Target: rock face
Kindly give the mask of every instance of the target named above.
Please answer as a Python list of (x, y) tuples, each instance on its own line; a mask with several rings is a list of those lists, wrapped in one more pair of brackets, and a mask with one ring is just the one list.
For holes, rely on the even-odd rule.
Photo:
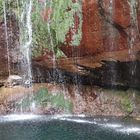
[[(110, 0), (83, 0), (83, 23), (82, 27), (83, 35), (80, 46), (74, 47), (69, 45), (69, 41), (66, 45), (61, 48), (68, 57), (75, 56), (93, 56), (100, 53), (105, 52), (111, 52), (123, 50), (127, 51), (130, 49), (128, 48), (133, 48), (132, 51), (136, 48), (138, 47), (140, 51), (140, 47), (136, 44), (140, 43), (139, 29), (140, 23), (140, 10), (139, 1), (134, 5), (135, 9), (130, 8), (130, 4), (129, 0), (113, 0), (112, 4)], [(131, 14), (134, 13), (136, 14)], [(125, 57), (124, 60), (125, 62)]]
[[(69, 42), (65, 45), (61, 47), (62, 50), (70, 60), (69, 64), (72, 65), (70, 59), (74, 56), (75, 58), (73, 63), (73, 67), (71, 66), (72, 71), (76, 70), (79, 75), (82, 70), (84, 74), (89, 76), (89, 78), (95, 84), (99, 83), (99, 85), (105, 86), (106, 84), (115, 86), (117, 85), (131, 87), (138, 87), (140, 79), (138, 74), (139, 68), (140, 56), (139, 58), (140, 46), (140, 37), (139, 33), (140, 23), (140, 2), (133, 3), (128, 0), (112, 0), (114, 1), (108, 0), (83, 0), (83, 16), (82, 35), (83, 33), (82, 39), (80, 45), (75, 47), (71, 46)], [(68, 68), (65, 67), (61, 68), (67, 70), (65, 71), (70, 71), (70, 67)], [(127, 75), (123, 72), (126, 71)], [(76, 67), (80, 65), (80, 68)], [(65, 60), (66, 66), (67, 62)], [(61, 64), (64, 66), (65, 64)]]
[[(72, 57), (94, 56), (99, 54), (104, 55), (103, 53), (106, 52), (110, 52), (115, 55), (119, 51), (125, 51), (125, 53), (133, 53), (134, 51), (139, 52), (140, 48), (139, 46), (140, 42), (139, 30), (140, 22), (140, 3), (138, 0), (133, 7), (135, 7), (133, 10), (131, 4), (129, 0), (113, 0), (111, 4), (111, 0), (82, 0), (83, 23), (82, 26), (82, 37), (80, 45), (75, 47), (70, 45), (70, 43), (73, 33), (71, 32), (68, 33), (71, 34), (69, 39), (66, 38), (66, 45), (60, 46), (61, 50), (65, 53), (67, 57), (69, 57), (74, 56)], [(11, 49), (11, 46), (17, 46), (17, 44), (15, 44), (11, 43), (11, 40), (18, 40), (18, 32), (17, 25), (14, 25), (15, 21), (10, 20), (8, 25), (9, 33), (8, 32), (9, 37), (9, 44)], [(15, 47), (10, 50), (10, 57), (14, 58), (10, 59), (16, 63), (18, 58), (14, 56), (18, 56), (16, 52), (18, 52), (18, 48)], [(53, 11), (50, 10), (48, 11), (43, 11), (46, 13), (42, 13), (42, 18), (47, 18), (48, 13)], [(74, 15), (75, 19), (75, 31), (77, 27), (78, 29), (78, 16)], [(3, 36), (1, 40), (4, 40), (5, 34), (4, 34), (4, 30), (2, 26), (5, 26), (2, 23), (1, 27), (1, 31), (4, 35)], [(125, 61), (126, 60), (126, 56), (120, 58), (122, 59), (120, 60)], [(6, 42), (2, 41), (1, 43), (6, 44)], [(4, 52), (5, 55), (6, 51), (7, 50), (3, 50)], [(6, 49), (6, 45), (2, 45), (0, 46), (5, 46)], [(47, 19), (43, 19), (46, 21), (47, 23)], [(15, 18), (11, 18), (9, 19), (13, 19)], [(13, 34), (9, 34), (10, 32)], [(5, 56), (3, 56), (3, 60)], [(39, 1), (42, 2), (44, 1)]]
[[(68, 79), (69, 79), (66, 75), (67, 72), (71, 80), (75, 82), (71, 75), (77, 75), (74, 77), (80, 77), (80, 83), (82, 83), (81, 81), (87, 82), (95, 84), (102, 86), (117, 86), (117, 85), (121, 86), (138, 88), (140, 83), (139, 70), (140, 59), (139, 55), (140, 49), (140, 37), (139, 33), (140, 21), (140, 2), (138, 1), (132, 5), (131, 1), (127, 0), (112, 0), (114, 1), (108, 0), (83, 0), (82, 3), (83, 18), (82, 31), (82, 38), (81, 42), (79, 46), (71, 46), (70, 44), (73, 33), (69, 31), (69, 38), (66, 38), (66, 45), (60, 46), (61, 50), (65, 53), (68, 58), (61, 59), (55, 64), (60, 71), (64, 71), (62, 75)], [(45, 59), (39, 61), (40, 65), (46, 69), (53, 67), (53, 61)], [(79, 17), (75, 16), (75, 27), (78, 27), (78, 18)], [(59, 77), (58, 73), (55, 77)], [(43, 78), (46, 76), (42, 76)]]
[[(119, 91), (103, 89), (99, 87), (93, 86), (86, 86), (68, 85), (58, 84), (60, 85), (54, 84), (43, 83), (41, 84), (34, 84), (34, 86), (33, 91), (35, 96), (38, 97), (35, 101), (41, 101), (38, 95), (40, 94), (40, 89), (47, 89), (49, 96), (48, 98), (48, 93), (44, 98), (48, 99), (48, 103), (43, 102), (42, 104), (36, 104), (36, 107), (32, 106), (32, 104), (28, 104), (28, 97), (32, 98), (32, 93), (28, 91), (32, 90), (31, 89), (22, 87), (20, 86), (15, 86), (15, 87), (10, 89), (10, 88), (4, 89), (6, 88), (2, 88), (0, 94), (0, 115), (8, 114), (13, 113), (18, 113), (22, 111), (22, 113), (46, 114), (49, 115), (60, 114), (69, 113), (66, 111), (70, 111), (68, 112), (71, 113), (75, 115), (84, 114), (88, 116), (113, 116), (122, 117), (122, 116), (126, 117), (130, 115), (131, 117), (140, 118), (140, 95), (138, 91), (130, 89), (128, 90), (122, 91), (124, 90)], [(65, 98), (65, 103), (70, 103), (71, 107), (69, 109), (71, 110), (65, 110), (69, 108), (64, 109), (61, 105), (61, 107), (55, 106), (53, 104), (49, 104), (50, 97), (54, 97), (56, 95), (60, 95), (62, 92)], [(63, 101), (58, 98), (56, 100), (57, 104), (61, 104)], [(19, 107), (21, 103), (21, 99), (24, 103), (22, 107)], [(40, 96), (43, 97), (45, 96)]]
[[(105, 85), (107, 80), (109, 85), (114, 83), (115, 85), (117, 84), (129, 86), (132, 86), (130, 79), (135, 79), (136, 82), (133, 82), (133, 88), (134, 87), (138, 86), (140, 82), (140, 79), (138, 75), (139, 71), (139, 64), (140, 56), (139, 58), (140, 46), (140, 38), (139, 34), (140, 20), (140, 2), (138, 1), (133, 5), (134, 9), (132, 9), (132, 5), (129, 0), (113, 0), (111, 4), (111, 0), (83, 0), (82, 3), (83, 20), (82, 29), (82, 37), (81, 42), (79, 46), (70, 46), (70, 41), (72, 40), (66, 38), (66, 44), (60, 47), (62, 51), (66, 54), (67, 58), (59, 59), (54, 65), (53, 57), (53, 53), (47, 51), (46, 54), (48, 56), (44, 56), (35, 59), (38, 65), (39, 66), (35, 66), (33, 61), (33, 70), (34, 76), (35, 82), (41, 82), (43, 77), (44, 83), (48, 78), (47, 82), (52, 80), (48, 77), (56, 77), (57, 80), (59, 76), (63, 81), (62, 75), (67, 78), (69, 82), (74, 81), (68, 79), (74, 79), (73, 76), (82, 78), (84, 75), (84, 81), (90, 77), (91, 81), (99, 85)], [(10, 40), (14, 40), (18, 42), (18, 28), (15, 21), (10, 20), (8, 23), (8, 32), (9, 38), (10, 52), (10, 56), (13, 64), (15, 64), (11, 68), (17, 64), (19, 53), (17, 45), (19, 43), (10, 43)], [(1, 23), (0, 33), (4, 33), (1, 37), (1, 47), (0, 49), (2, 53), (1, 57), (0, 66), (5, 67), (6, 70), (2, 70), (7, 72), (7, 63), (6, 46), (4, 30), (4, 23)], [(78, 17), (74, 14), (75, 20), (75, 28), (78, 27)], [(49, 10), (42, 13), (43, 17), (45, 13), (47, 14), (54, 11)], [(128, 71), (129, 75), (124, 74), (124, 70)], [(46, 75), (47, 71), (51, 71), (51, 73), (47, 74)], [(41, 68), (42, 73), (38, 72)], [(113, 78), (114, 73), (117, 77)], [(132, 61), (132, 65), (128, 62)], [(58, 71), (62, 71), (61, 75)], [(43, 19), (47, 22), (47, 19)], [(120, 66), (126, 66), (124, 68)], [(107, 71), (108, 75), (105, 75)], [(50, 76), (54, 74), (56, 76)], [(113, 82), (112, 79), (116, 79)], [(112, 63), (109, 61), (113, 61)], [(68, 33), (71, 34), (71, 32)], [(57, 69), (58, 70), (52, 70)]]
[[(0, 58), (0, 77), (4, 77), (6, 76), (7, 78), (8, 73), (8, 69), (10, 68), (12, 73), (14, 70), (14, 65), (12, 65), (8, 66), (8, 62), (10, 65), (11, 63), (14, 64), (14, 63), (16, 64), (18, 60), (18, 57), (20, 53), (19, 52), (19, 31), (18, 24), (14, 15), (13, 16), (11, 12), (11, 15), (7, 15), (7, 28), (5, 28), (5, 24), (2, 20), (2, 22), (0, 22), (0, 52), (1, 53)], [(7, 36), (6, 34), (7, 31)], [(9, 57), (8, 55), (9, 53)]]

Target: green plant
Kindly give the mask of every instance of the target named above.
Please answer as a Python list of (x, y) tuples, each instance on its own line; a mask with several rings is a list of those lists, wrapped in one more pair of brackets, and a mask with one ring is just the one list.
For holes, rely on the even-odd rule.
[(35, 96), (34, 94), (34, 98), (33, 100), (39, 105), (47, 105), (48, 103), (52, 105), (53, 107), (65, 109), (63, 110), (70, 112), (72, 111), (72, 104), (69, 100), (65, 99), (64, 100), (64, 95), (61, 93), (54, 95), (51, 93), (50, 94), (46, 88), (41, 88), (37, 94)]
[[(45, 7), (40, 3), (36, 0), (34, 0), (33, 3), (33, 9), (34, 9), (32, 14), (33, 30), (33, 56), (36, 56), (43, 55), (44, 51), (46, 48), (49, 50), (54, 52), (56, 56), (57, 57), (64, 56), (63, 52), (59, 49), (59, 46), (63, 43), (65, 43), (65, 40), (66, 36), (70, 29), (74, 27), (74, 14), (76, 14), (79, 18), (79, 25), (78, 32), (73, 35), (73, 39), (72, 40), (71, 45), (78, 46), (82, 37), (82, 13), (81, 0), (75, 3), (70, 0), (54, 0), (46, 1), (46, 5)], [(50, 17), (48, 21), (44, 21), (42, 17), (41, 16), (41, 11), (45, 9), (52, 9), (52, 13), (47, 13), (51, 15), (46, 15)]]
[[(76, 14), (79, 19), (79, 26), (77, 30), (78, 31), (73, 34), (73, 37), (71, 43), (72, 46), (78, 46), (82, 37), (82, 0), (78, 0), (77, 2), (73, 2), (73, 0), (44, 0), (44, 4), (43, 4), (37, 0), (32, 0), (32, 23), (33, 31), (32, 52), (32, 56), (34, 57), (41, 56), (45, 54), (45, 49), (47, 49), (55, 54), (57, 58), (65, 55), (63, 53), (59, 48), (60, 45), (65, 43), (65, 40), (66, 36), (70, 29), (74, 28), (75, 25), (74, 20), (74, 14), (75, 16)], [(20, 29), (23, 28), (20, 23), (22, 12), (23, 12), (25, 8), (23, 7), (30, 1), (28, 0), (0, 0), (0, 19), (3, 20), (4, 12), (4, 3), (6, 10), (6, 14), (11, 13), (15, 14), (19, 23)], [(50, 17), (48, 21), (44, 21), (41, 14), (43, 10), (46, 10), (44, 9), (49, 10), (47, 9), (52, 9), (52, 13), (47, 13), (51, 15), (46, 15)], [(22, 36), (26, 39), (23, 34), (27, 35), (23, 31)]]
[(20, 15), (22, 4), (22, 0), (0, 0), (0, 20), (3, 20), (4, 16), (4, 11), (5, 11), (7, 15), (8, 13), (11, 14), (15, 14), (15, 16), (19, 17), (17, 16), (21, 16)]
[(122, 97), (121, 103), (122, 107), (127, 113), (131, 113), (133, 111), (133, 107), (131, 101), (129, 97), (124, 97), (123, 99)]
[(72, 45), (78, 46), (80, 42), (81, 36), (82, 16), (82, 7), (81, 7), (82, 5), (80, 0), (76, 2), (74, 2), (71, 0), (63, 1), (65, 0), (53, 0), (53, 5), (52, 7), (54, 10), (52, 17), (51, 28), (55, 30), (56, 32), (56, 37), (58, 42), (62, 42), (62, 44), (65, 40), (66, 34), (68, 33), (69, 29), (74, 27), (74, 17), (75, 13), (79, 18), (80, 20), (80, 24), (79, 26), (77, 35), (75, 32), (74, 36), (74, 40), (73, 38), (71, 46)]
[(72, 103), (68, 100), (63, 98), (65, 97), (64, 96), (61, 92), (61, 95), (60, 93), (56, 95), (53, 95), (51, 92), (50, 94), (46, 88), (41, 88), (34, 96), (30, 97), (29, 96), (24, 98), (20, 104), (18, 106), (19, 109), (19, 106), (26, 110), (27, 108), (28, 110), (32, 102), (35, 102), (36, 104), (36, 106), (48, 107), (47, 106), (49, 103), (52, 107), (56, 108), (60, 108), (67, 112), (71, 112), (73, 107)]

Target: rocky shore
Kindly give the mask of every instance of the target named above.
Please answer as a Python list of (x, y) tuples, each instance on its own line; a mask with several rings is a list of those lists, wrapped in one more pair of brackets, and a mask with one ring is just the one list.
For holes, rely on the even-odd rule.
[[(44, 114), (51, 115), (58, 114), (69, 113), (77, 115), (80, 114), (84, 114), (88, 116), (108, 116), (125, 117), (127, 116), (137, 118), (137, 120), (140, 116), (140, 96), (139, 91), (134, 90), (130, 89), (126, 90), (114, 90), (104, 89), (99, 87), (93, 86), (94, 87), (88, 86), (65, 85), (57, 84), (43, 83), (41, 84), (36, 84), (31, 88), (25, 88), (20, 86), (16, 86), (12, 88), (8, 88), (2, 87), (0, 90), (0, 114), (3, 115), (14, 113), (27, 113)], [(66, 111), (65, 108), (61, 107), (54, 106), (49, 104), (44, 105), (32, 106), (27, 106), (26, 110), (25, 110), (20, 107), (20, 110), (17, 106), (24, 98), (28, 96), (29, 97), (36, 96), (41, 88), (46, 88), (50, 94), (54, 95), (63, 94), (65, 99), (66, 99), (71, 102), (72, 106), (72, 110)]]
[[(58, 47), (66, 56), (55, 60), (51, 58), (53, 54), (46, 49), (44, 53), (40, 45), (38, 49), (43, 55), (32, 58), (33, 87), (24, 87), (14, 83), (11, 87), (5, 86), (9, 75), (9, 69), (12, 76), (13, 75), (20, 75), (20, 73), (22, 62), (22, 54), (20, 53), (19, 36), (19, 26), (15, 16), (11, 14), (9, 18), (7, 14), (7, 28), (8, 40), (6, 40), (5, 27), (4, 21), (0, 21), (0, 67), (0, 115), (21, 112), (32, 112), (38, 114), (60, 114), (69, 112), (73, 114), (85, 114), (89, 116), (101, 115), (108, 116), (131, 116), (136, 118), (140, 117), (140, 74), (139, 75), (140, 67), (140, 37), (139, 33), (140, 21), (140, 3), (138, 0), (135, 6), (136, 11), (134, 19), (136, 20), (133, 24), (131, 15), (132, 11), (129, 0), (114, 0), (114, 6), (113, 8), (114, 12), (108, 10), (110, 6), (109, 0), (82, 0), (82, 13), (83, 17), (82, 30), (83, 35), (79, 46), (71, 46), (70, 44), (72, 36), (70, 31), (67, 36), (71, 38), (67, 38), (65, 44), (61, 43)], [(74, 27), (78, 27), (78, 22), (74, 22)], [(7, 50), (6, 41), (9, 43), (9, 50)], [(77, 19), (75, 15), (75, 21), (79, 21)], [(8, 57), (10, 58), (10, 62), (8, 62)], [(49, 16), (44, 13), (44, 16)]]

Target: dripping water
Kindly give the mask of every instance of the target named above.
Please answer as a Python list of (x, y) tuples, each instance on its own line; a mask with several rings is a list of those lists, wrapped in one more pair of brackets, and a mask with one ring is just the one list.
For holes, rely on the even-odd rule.
[[(137, 66), (135, 62), (136, 58), (135, 51), (135, 43), (137, 42), (137, 38), (139, 35), (138, 23), (137, 16), (137, 11), (138, 1), (136, 0), (129, 0), (130, 10), (130, 15), (131, 19), (130, 24), (131, 22), (130, 33), (129, 48), (129, 52), (130, 58), (132, 62), (131, 67), (130, 65), (130, 69), (131, 79), (130, 84), (133, 83), (133, 85), (136, 81), (135, 82), (136, 68)], [(132, 91), (132, 105), (134, 110), (136, 107), (135, 103), (135, 99), (136, 95), (135, 96), (135, 91)]]
[[(130, 23), (131, 21), (130, 33), (129, 48), (129, 53), (131, 60), (135, 60), (136, 59), (135, 52), (135, 48), (134, 46), (137, 39), (137, 37), (139, 33), (138, 27), (137, 14), (137, 9), (136, 11), (137, 7), (137, 0), (129, 0), (130, 8), (130, 15), (131, 19)], [(132, 78), (135, 72), (136, 68), (135, 64), (131, 67), (131, 70)]]
[[(82, 87), (81, 82), (81, 80), (78, 75), (77, 73), (75, 76), (74, 74), (73, 80), (75, 84), (74, 88), (75, 88), (76, 97), (77, 96), (79, 96), (81, 91), (81, 85)], [(80, 55), (80, 49), (77, 51), (76, 47), (78, 46), (74, 45), (73, 44), (72, 51), (72, 60), (74, 63), (75, 64), (79, 63), (76, 61), (79, 59), (77, 59)], [(75, 42), (74, 38), (75, 39), (74, 35), (75, 36), (77, 33), (77, 29), (74, 27), (76, 26), (75, 23), (76, 24), (74, 20), (74, 23), (73, 27), (71, 31), (72, 31), (72, 42)], [(80, 19), (78, 20), (82, 21), (82, 16), (80, 14), (82, 13), (79, 13), (75, 12), (75, 15)], [(82, 1), (80, 0), (76, 0), (73, 2), (81, 5), (82, 5)], [(78, 65), (77, 67), (78, 71), (81, 71), (81, 69)], [(81, 28), (82, 28), (82, 24), (80, 21), (79, 26)], [(81, 8), (82, 10), (82, 7)], [(76, 65), (75, 66), (76, 68)]]
[[(52, 64), (53, 62), (52, 69), (52, 76), (55, 82), (56, 79), (58, 82), (59, 83), (62, 85), (62, 89), (63, 93), (60, 93), (64, 95), (64, 99), (66, 97), (67, 89), (66, 89), (64, 81), (65, 81), (65, 80), (61, 71), (61, 69), (60, 71), (57, 67), (57, 61), (56, 63), (57, 59), (55, 54), (56, 54), (55, 46), (53, 41), (53, 37), (51, 31), (50, 22), (47, 22), (47, 29), (49, 34), (50, 46), (52, 53), (53, 51)], [(53, 1), (51, 0), (50, 1), (48, 7), (51, 9), (53, 5)], [(51, 15), (49, 13), (48, 18), (49, 20)], [(60, 6), (59, 8), (61, 8)], [(45, 4), (46, 6), (46, 3)]]
[(22, 27), (20, 27), (20, 45), (21, 51), (23, 55), (22, 64), (21, 62), (21, 66), (22, 70), (21, 68), (23, 78), (25, 83), (24, 83), (25, 85), (27, 81), (27, 84), (31, 82), (32, 77), (31, 68), (31, 54), (32, 32), (31, 14), (32, 6), (32, 1), (30, 0), (26, 0), (26, 1), (23, 6), (23, 10), (24, 9), (21, 15), (21, 21), (20, 21), (22, 25)]
[(10, 52), (9, 47), (8, 36), (8, 32), (7, 19), (6, 7), (6, 3), (5, 0), (3, 2), (4, 19), (5, 30), (5, 34), (6, 43), (7, 53), (7, 57), (8, 65), (7, 63), (8, 67), (7, 65), (8, 71), (8, 75), (12, 74), (11, 73), (10, 66)]
[[(117, 30), (113, 27), (114, 26), (108, 23), (107, 27), (108, 27), (109, 32), (107, 33), (109, 38), (108, 43), (109, 43), (109, 51), (114, 51), (117, 47), (116, 41), (117, 35)], [(107, 56), (109, 57), (109, 62), (110, 60), (113, 61), (110, 68), (110, 73), (112, 73), (111, 77), (110, 75), (110, 80), (112, 84), (110, 85), (116, 85), (117, 83), (117, 76), (116, 65), (116, 61), (114, 60), (112, 60), (111, 56)], [(112, 20), (109, 22), (113, 23), (114, 22), (115, 8), (115, 1), (113, 0), (109, 0), (108, 8), (109, 16), (109, 20)], [(108, 45), (106, 46), (107, 48), (108, 46)], [(115, 74), (114, 72), (115, 69)]]
[[(23, 4), (22, 11), (20, 17), (20, 46), (20, 50), (22, 54), (21, 68), (20, 73), (21, 76), (23, 80), (23, 83), (22, 83), (24, 87), (28, 87), (29, 88), (28, 92), (29, 92), (28, 96), (30, 103), (30, 108), (31, 112), (35, 107), (35, 105), (34, 101), (31, 101), (33, 97), (32, 81), (32, 77), (31, 62), (31, 53), (32, 37), (32, 24), (31, 20), (32, 4), (32, 0), (25, 0), (27, 1), (22, 1), (22, 6)], [(22, 106), (21, 107), (21, 113), (22, 111)], [(21, 103), (22, 104), (22, 100)]]

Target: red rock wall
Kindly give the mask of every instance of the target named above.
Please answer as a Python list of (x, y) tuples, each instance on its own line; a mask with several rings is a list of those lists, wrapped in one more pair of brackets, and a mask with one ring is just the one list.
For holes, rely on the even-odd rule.
[[(74, 47), (69, 45), (71, 43), (67, 42), (67, 45), (61, 47), (61, 48), (65, 54), (69, 57), (74, 56), (87, 56), (91, 55), (91, 56), (104, 52), (112, 52), (117, 51), (124, 50), (128, 51), (129, 48), (133, 46), (134, 50), (136, 46), (140, 49), (139, 45), (137, 45), (135, 45), (139, 43), (140, 36), (139, 35), (139, 30), (136, 25), (140, 26), (140, 7), (138, 2), (137, 13), (138, 25), (137, 23), (132, 25), (132, 21), (130, 5), (129, 6), (128, 0), (113, 0), (113, 2), (112, 7), (113, 11), (110, 10), (110, 1), (112, 0), (83, 0), (83, 4), (82, 8), (83, 12), (83, 21), (82, 30), (83, 34), (81, 42), (79, 46)], [(134, 39), (133, 42), (132, 46), (129, 45), (133, 38)]]

